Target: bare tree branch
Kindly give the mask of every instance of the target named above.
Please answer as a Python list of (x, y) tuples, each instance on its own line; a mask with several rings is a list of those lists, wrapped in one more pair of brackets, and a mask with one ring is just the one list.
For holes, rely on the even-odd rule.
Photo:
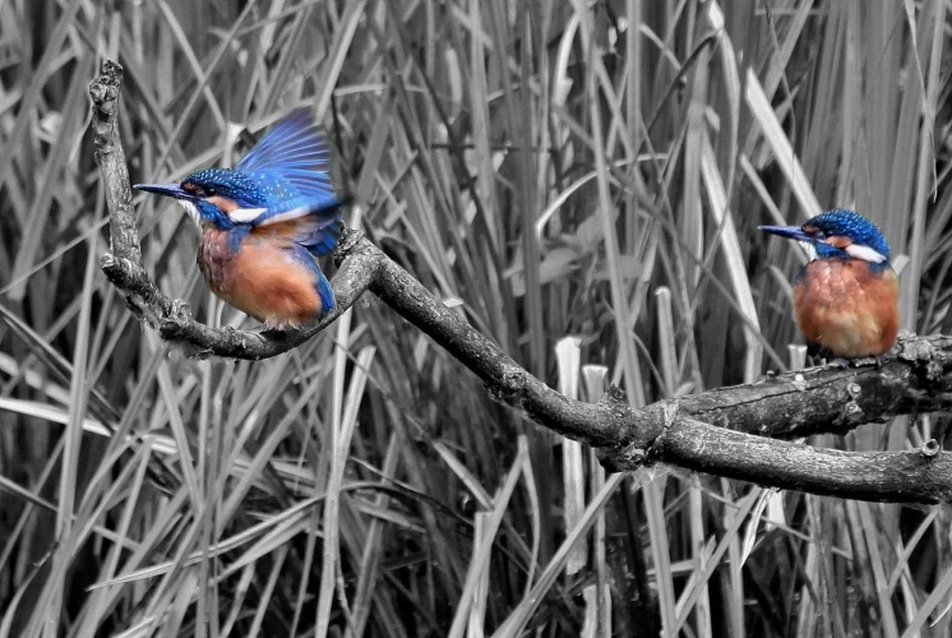
[(612, 470), (631, 470), (647, 463), (662, 462), (775, 487), (864, 500), (931, 503), (952, 501), (952, 462), (932, 440), (917, 451), (864, 453), (823, 450), (785, 440), (823, 432), (844, 433), (863, 424), (903, 414), (949, 410), (952, 405), (952, 339), (945, 337), (903, 339), (897, 356), (880, 368), (872, 365), (848, 369), (830, 366), (770, 377), (758, 383), (715, 390), (633, 409), (618, 389), (611, 389), (599, 403), (590, 404), (566, 398), (526, 371), (489, 339), (479, 333), (358, 232), (346, 229), (335, 255), (340, 267), (332, 282), (338, 307), (320, 323), (297, 332), (218, 330), (195, 321), (186, 305), (161, 293), (142, 266), (137, 219), (116, 120), (122, 67), (106, 59), (100, 76), (90, 84), (98, 160), (110, 214), (111, 244), (100, 263), (109, 280), (126, 293), (129, 306), (166, 339), (183, 345), (190, 355), (261, 359), (289, 351), (324, 328), (368, 290), (437, 342), (479, 376), (496, 399), (522, 411), (538, 424), (597, 448), (603, 463)]

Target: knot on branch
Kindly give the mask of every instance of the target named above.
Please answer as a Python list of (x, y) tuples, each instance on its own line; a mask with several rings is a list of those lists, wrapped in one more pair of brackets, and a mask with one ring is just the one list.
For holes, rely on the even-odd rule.
[(909, 364), (909, 380), (913, 381), (908, 391), (908, 395), (920, 397), (927, 402), (933, 397), (947, 395), (951, 387), (948, 376), (952, 368), (952, 358), (948, 353), (952, 339), (944, 336), (938, 336), (926, 338), (918, 338), (905, 332), (899, 338), (897, 360)]
[(920, 361), (927, 361), (935, 359), (939, 350), (931, 341), (917, 338), (904, 332), (899, 338), (897, 359), (914, 363)]
[(631, 471), (649, 463), (647, 450), (634, 444), (630, 445), (611, 448), (597, 448), (596, 451), (598, 459), (602, 466), (609, 472), (613, 472)]
[(599, 461), (609, 471), (630, 471), (664, 458), (662, 447), (665, 434), (676, 425), (681, 416), (681, 408), (678, 402), (670, 400), (660, 402), (633, 412), (625, 399), (625, 393), (617, 388), (610, 388), (599, 403), (626, 419), (632, 421), (633, 427), (627, 429), (628, 438), (623, 444), (599, 448), (598, 453)]
[(850, 423), (861, 422), (865, 420), (865, 413), (859, 402), (862, 394), (862, 386), (854, 381), (847, 384), (846, 390), (849, 397), (842, 410), (843, 418), (843, 423)]
[(152, 325), (156, 324), (153, 314), (147, 311), (156, 294), (155, 288), (150, 285), (148, 277), (141, 265), (127, 259), (118, 257), (107, 250), (100, 258), (100, 268), (111, 282), (126, 293), (126, 305), (137, 317), (145, 319)]
[(929, 439), (920, 447), (919, 453), (923, 459), (928, 460), (936, 459), (941, 451), (941, 447), (936, 439)]
[(354, 229), (344, 226), (342, 229), (337, 245), (333, 253), (334, 262), (336, 266), (339, 266), (349, 254), (355, 250), (365, 233), (358, 229)]
[(109, 280), (117, 286), (121, 288), (125, 288), (124, 284), (134, 278), (134, 265), (129, 261), (124, 259), (118, 258), (110, 252), (106, 251), (102, 255), (100, 259), (100, 267)]
[(122, 67), (114, 61), (107, 58), (102, 62), (100, 75), (89, 84), (88, 92), (95, 107), (105, 114), (110, 115), (114, 112), (119, 94), (122, 72)]
[[(192, 317), (190, 305), (183, 300), (173, 299), (167, 308), (164, 308), (159, 326), (160, 335), (163, 339), (174, 340), (182, 334), (185, 326), (188, 326), (192, 321)], [(225, 327), (223, 331), (231, 328)]]
[(513, 367), (504, 371), (500, 378), (488, 382), (484, 385), (491, 398), (499, 403), (506, 404), (518, 409), (524, 409), (523, 398), (527, 382), (525, 370)]

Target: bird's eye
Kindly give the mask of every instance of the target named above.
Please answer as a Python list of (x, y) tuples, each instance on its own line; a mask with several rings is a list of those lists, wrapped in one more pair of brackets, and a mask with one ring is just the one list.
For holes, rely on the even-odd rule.
[(181, 184), (181, 189), (194, 196), (199, 197), (204, 197), (204, 191), (201, 186), (193, 182), (186, 181)]
[(182, 189), (194, 196), (198, 198), (206, 198), (215, 195), (215, 188), (208, 186), (203, 186), (193, 182), (186, 182), (182, 184)]

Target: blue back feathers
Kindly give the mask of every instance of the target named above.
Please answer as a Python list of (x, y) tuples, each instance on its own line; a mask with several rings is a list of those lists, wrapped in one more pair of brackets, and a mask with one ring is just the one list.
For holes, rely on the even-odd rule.
[(329, 154), (316, 127), (307, 111), (297, 110), (277, 124), (236, 166), (235, 171), (249, 177), (258, 185), (258, 205), (268, 207), (270, 211), (255, 223), (260, 224), (271, 215), (287, 211), (300, 206), (325, 207), (335, 206), (340, 203), (335, 195), (332, 183), (327, 173)]

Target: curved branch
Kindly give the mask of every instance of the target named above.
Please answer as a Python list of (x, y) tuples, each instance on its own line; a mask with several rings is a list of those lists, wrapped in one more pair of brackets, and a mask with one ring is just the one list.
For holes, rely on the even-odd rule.
[(332, 282), (338, 307), (320, 323), (296, 332), (214, 329), (193, 320), (186, 303), (168, 298), (155, 286), (142, 265), (137, 222), (116, 120), (122, 67), (106, 59), (100, 76), (90, 86), (97, 157), (110, 211), (111, 244), (100, 265), (110, 280), (126, 293), (129, 305), (166, 339), (184, 345), (190, 354), (253, 359), (267, 358), (290, 350), (321, 330), (369, 290), (417, 328), (421, 329), (479, 376), (496, 399), (524, 412), (530, 419), (561, 434), (598, 448), (602, 462), (611, 470), (630, 470), (650, 462), (661, 462), (776, 487), (857, 499), (930, 503), (952, 501), (952, 462), (932, 440), (919, 451), (863, 453), (823, 450), (783, 440), (823, 432), (844, 433), (860, 425), (910, 413), (952, 409), (952, 337), (904, 338), (897, 356), (880, 368), (872, 365), (849, 369), (830, 366), (770, 377), (755, 384), (725, 388), (633, 409), (619, 390), (613, 388), (595, 405), (568, 399), (526, 371), (358, 232), (346, 229), (334, 256), (341, 265)]

